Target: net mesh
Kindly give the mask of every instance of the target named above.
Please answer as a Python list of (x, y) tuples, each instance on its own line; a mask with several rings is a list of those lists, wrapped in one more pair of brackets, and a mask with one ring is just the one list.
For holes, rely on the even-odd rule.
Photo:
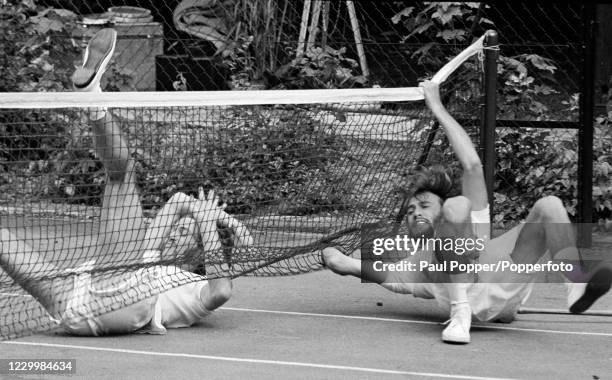
[[(128, 162), (126, 172), (135, 174), (132, 188), (118, 158), (102, 160), (93, 140), (100, 140), (87, 115), (92, 111), (83, 106), (6, 106), (9, 97), (3, 97), (4, 107), (0, 111), (0, 225), (2, 229), (2, 269), (0, 273), (0, 336), (5, 339), (58, 327), (58, 318), (74, 323), (120, 309), (189, 282), (219, 277), (292, 275), (321, 269), (321, 249), (335, 245), (350, 253), (361, 245), (360, 226), (376, 222), (396, 226), (411, 174), (419, 164), (453, 162), (448, 145), (423, 101), (358, 100), (342, 99), (323, 103), (310, 91), (287, 91), (277, 104), (252, 104), (262, 93), (236, 93), (236, 105), (147, 106), (128, 94), (116, 94), (115, 101), (132, 101), (139, 106), (108, 108), (106, 125), (107, 149), (120, 140), (125, 143), (118, 155)], [(197, 199), (199, 188), (214, 191), (227, 206), (224, 210), (247, 229), (253, 240), (241, 247), (237, 228), (214, 231), (224, 245), (211, 249), (199, 244), (197, 249), (176, 250), (143, 262), (144, 238), (153, 220), (180, 194)], [(462, 63), (440, 88), (449, 109), (474, 136), (479, 124), (481, 65), (476, 54)], [(106, 105), (99, 94), (79, 94), (87, 105)], [(181, 93), (170, 94), (173, 103), (181, 103)], [(151, 94), (138, 95), (145, 101)], [(419, 93), (414, 87), (405, 93)], [(118, 181), (124, 186), (110, 186)]]

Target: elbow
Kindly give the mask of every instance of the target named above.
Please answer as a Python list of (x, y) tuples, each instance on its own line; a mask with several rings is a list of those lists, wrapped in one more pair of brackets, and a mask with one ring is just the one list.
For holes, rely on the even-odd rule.
[(472, 175), (483, 175), (484, 172), (482, 163), (478, 157), (476, 157), (464, 163), (463, 166), (464, 173), (468, 173)]
[(177, 192), (169, 199), (167, 203), (175, 207), (176, 207), (177, 212), (180, 216), (184, 216), (189, 214), (190, 210), (190, 206), (192, 199), (188, 195), (181, 192)]
[(217, 279), (209, 280), (208, 286), (202, 289), (201, 297), (205, 308), (211, 311), (216, 309), (224, 304), (231, 298), (232, 292), (232, 284), (230, 278), (219, 278)]
[(222, 285), (217, 289), (215, 295), (214, 295), (216, 300), (218, 304), (223, 304), (229, 300), (231, 298), (232, 294), (232, 284), (231, 280), (226, 280), (228, 281), (223, 281)]

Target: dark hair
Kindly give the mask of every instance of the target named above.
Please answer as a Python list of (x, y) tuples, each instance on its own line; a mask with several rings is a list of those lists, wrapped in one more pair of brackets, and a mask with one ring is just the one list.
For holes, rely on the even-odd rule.
[(424, 192), (430, 192), (440, 197), (442, 202), (448, 198), (455, 195), (454, 192), (455, 187), (452, 174), (444, 167), (440, 165), (433, 165), (428, 167), (422, 166), (417, 167), (411, 185), (404, 194), (403, 200), (398, 214), (396, 217), (396, 223), (401, 223), (407, 212), (410, 199)]
[(443, 166), (438, 165), (427, 167), (421, 167), (417, 168), (417, 171), (413, 177), (413, 181), (410, 192), (412, 197), (425, 192), (430, 192), (438, 196), (443, 201), (451, 196), (453, 192), (453, 183), (451, 176)]

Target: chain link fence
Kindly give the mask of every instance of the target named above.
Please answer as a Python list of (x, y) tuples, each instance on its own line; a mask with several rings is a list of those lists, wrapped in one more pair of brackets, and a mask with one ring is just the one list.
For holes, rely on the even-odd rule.
[[(536, 199), (547, 194), (560, 195), (573, 218), (579, 219), (578, 155), (581, 96), (585, 75), (583, 63), (586, 55), (595, 53), (586, 45), (585, 4), (571, 2), (453, 3), (435, 3), (400, 1), (236, 0), (98, 0), (91, 2), (68, 0), (39, 0), (33, 6), (70, 10), (76, 15), (75, 22), (56, 28), (63, 35), (65, 44), (75, 42), (75, 49), (63, 48), (70, 65), (79, 60), (78, 50), (97, 29), (111, 25), (119, 35), (114, 63), (104, 82), (106, 90), (172, 91), (191, 90), (330, 88), (379, 86), (386, 87), (414, 86), (488, 29), (496, 29), (501, 37), (498, 91), (497, 163), (495, 181), (495, 222), (505, 228), (522, 219)], [(612, 187), (607, 174), (612, 168), (610, 118), (605, 112), (609, 65), (599, 65), (596, 75), (595, 94), (596, 111), (593, 174), (596, 219), (611, 209), (608, 193)], [(602, 21), (599, 25), (599, 54), (607, 54), (601, 43), (609, 35), (604, 16), (611, 13), (609, 6), (599, 5), (596, 13)], [(54, 31), (52, 21), (68, 20), (50, 13), (46, 31)], [(69, 87), (67, 80), (56, 73), (57, 81)], [(41, 90), (33, 85), (19, 90)], [(5, 84), (3, 91), (16, 90)]]
[(498, 226), (507, 228), (523, 219), (538, 198), (548, 195), (554, 195), (561, 198), (574, 221), (580, 221), (578, 157), (579, 153), (578, 131), (580, 111), (580, 96), (585, 45), (583, 32), (585, 25), (583, 5), (576, 3), (561, 3), (515, 2), (511, 4), (493, 4), (484, 11), (486, 17), (494, 22), (499, 32), (501, 48), (499, 65), (498, 106), (495, 150), (496, 154), (494, 219)]

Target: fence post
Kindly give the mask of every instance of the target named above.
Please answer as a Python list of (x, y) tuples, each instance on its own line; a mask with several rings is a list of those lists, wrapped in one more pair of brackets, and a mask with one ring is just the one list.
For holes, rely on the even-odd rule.
[(579, 130), (578, 135), (578, 208), (578, 247), (590, 247), (592, 243), (592, 233), (591, 228), (593, 204), (592, 198), (593, 156), (593, 128), (594, 106), (594, 93), (595, 51), (596, 43), (595, 39), (596, 15), (595, 10), (596, 4), (592, 2), (585, 2), (583, 10), (583, 46), (584, 52), (582, 65)]
[(496, 107), (497, 65), (499, 54), (499, 50), (498, 46), (499, 42), (497, 31), (490, 30), (486, 32), (484, 44), (484, 74), (483, 89), (484, 95), (483, 114), (481, 120), (480, 143), (480, 147), (481, 160), (484, 166), (484, 172), (491, 215), (491, 223), (494, 213), (494, 196), (495, 164), (496, 158), (495, 147)]

